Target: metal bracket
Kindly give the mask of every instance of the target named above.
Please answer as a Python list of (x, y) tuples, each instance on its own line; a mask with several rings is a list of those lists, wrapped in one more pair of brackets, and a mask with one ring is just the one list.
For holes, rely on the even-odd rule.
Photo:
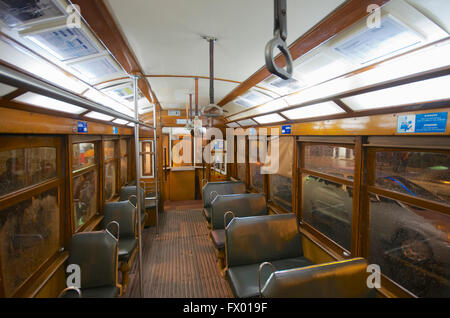
[[(266, 66), (271, 73), (285, 80), (292, 78), (293, 66), (292, 57), (286, 43), (287, 35), (287, 9), (286, 0), (274, 0), (274, 38), (267, 43), (265, 50), (265, 54)], [(286, 70), (276, 65), (274, 61), (274, 51), (275, 47), (279, 49), (285, 58), (286, 62)]]

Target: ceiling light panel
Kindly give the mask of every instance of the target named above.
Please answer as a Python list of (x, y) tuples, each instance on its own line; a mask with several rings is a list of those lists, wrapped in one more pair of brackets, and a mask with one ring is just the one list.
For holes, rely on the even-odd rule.
[(101, 55), (86, 59), (81, 60), (68, 64), (77, 74), (84, 79), (89, 82), (93, 82), (106, 77), (110, 77), (116, 75), (123, 74), (123, 72), (116, 62), (108, 55), (103, 54)]
[(281, 116), (278, 114), (268, 114), (270, 115), (266, 115), (252, 118), (260, 124), (266, 124), (280, 122), (281, 122), (286, 120)]
[(54, 99), (41, 95), (36, 94), (31, 92), (28, 92), (15, 98), (14, 101), (20, 102), (44, 108), (62, 112), (74, 114), (78, 115), (86, 111), (86, 109), (64, 102)]
[(235, 123), (237, 122), (234, 122), (226, 124), (227, 127), (232, 128), (238, 128), (240, 127), (239, 124)]
[(10, 86), (2, 83), (0, 83), (0, 97), (4, 96), (16, 90), (18, 89), (15, 87)]
[(120, 119), (116, 119), (112, 121), (114, 122), (113, 123), (120, 125), (125, 125), (129, 123), (129, 121), (124, 120)]
[(245, 108), (248, 108), (263, 104), (271, 100), (273, 98), (256, 90), (252, 90), (248, 92), (237, 98), (234, 102), (235, 103)]
[(247, 120), (242, 120), (237, 122), (240, 126), (245, 127), (256, 125), (258, 124), (254, 121), (250, 119), (245, 119)]
[(333, 115), (342, 113), (346, 113), (343, 109), (333, 102), (324, 102), (326, 103), (321, 103), (303, 107), (298, 108), (282, 112), (283, 115), (292, 120), (305, 119)]
[(341, 99), (342, 101), (355, 111), (359, 111), (378, 108), (398, 106), (410, 104), (441, 100), (450, 99), (450, 75), (399, 86), (389, 88)]
[(85, 117), (86, 117), (99, 120), (106, 121), (110, 121), (114, 119), (114, 117), (104, 114), (96, 112), (91, 112), (85, 115)]

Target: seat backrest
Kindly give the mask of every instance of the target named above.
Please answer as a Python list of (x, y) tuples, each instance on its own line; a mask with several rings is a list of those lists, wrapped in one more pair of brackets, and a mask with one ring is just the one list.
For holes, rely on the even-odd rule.
[(75, 264), (80, 267), (81, 281), (81, 288), (92, 288), (106, 286), (116, 286), (117, 281), (118, 259), (118, 241), (112, 234), (107, 231), (100, 231), (96, 232), (88, 232), (78, 233), (73, 236), (70, 243), (68, 265)]
[(212, 229), (224, 229), (224, 214), (229, 211), (233, 212), (235, 217), (243, 217), (263, 215), (267, 215), (268, 211), (265, 196), (263, 193), (251, 193), (249, 194), (237, 194), (219, 195), (211, 202), (211, 217)]
[(225, 247), (226, 253), (227, 263), (229, 267), (243, 265), (261, 263), (267, 261), (272, 261), (303, 256), (302, 244), (296, 215), (292, 213), (287, 214), (271, 215), (237, 218), (233, 218), (226, 228), (226, 243)]
[[(120, 193), (119, 201), (127, 201), (129, 200), (135, 207), (136, 205), (136, 198), (130, 196), (136, 196), (136, 186), (125, 186), (121, 188)], [(141, 209), (141, 213), (146, 211), (145, 210), (145, 191), (140, 186), (141, 198), (141, 205), (140, 203)]]
[(131, 202), (127, 200), (128, 201), (112, 202), (106, 203), (104, 209), (103, 228), (105, 228), (110, 222), (115, 221), (119, 223), (119, 241), (121, 237), (135, 237), (136, 235), (135, 231), (136, 217), (136, 208)]
[(215, 191), (218, 194), (237, 194), (246, 192), (246, 188), (245, 183), (241, 182), (227, 181), (222, 182), (209, 182), (204, 186), (202, 190), (203, 196), (203, 200), (204, 208), (207, 208), (211, 206), (211, 192)]
[(362, 258), (356, 258), (354, 259), (317, 265), (287, 270), (273, 272), (262, 289), (261, 296), (269, 298), (371, 298), (376, 297), (376, 289), (367, 287), (367, 280), (369, 273), (367, 271), (367, 261)]

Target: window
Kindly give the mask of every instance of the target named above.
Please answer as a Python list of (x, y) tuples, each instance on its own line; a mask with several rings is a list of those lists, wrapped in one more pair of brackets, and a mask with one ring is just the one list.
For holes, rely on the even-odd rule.
[(153, 141), (151, 140), (144, 140), (146, 141), (141, 141), (141, 151), (142, 157), (141, 176), (144, 177), (153, 177), (153, 169), (154, 171), (153, 162)]
[(129, 161), (128, 159), (129, 139), (121, 139), (120, 142), (120, 185), (123, 186), (127, 184), (128, 184), (128, 173)]
[(302, 173), (301, 187), (302, 189), (302, 220), (307, 224), (328, 238), (338, 250), (351, 251), (353, 208), (353, 177), (355, 163), (353, 146), (315, 143), (303, 143), (302, 147), (304, 162), (300, 162)]
[(114, 140), (110, 140), (108, 141), (104, 141), (104, 186), (104, 191), (105, 201), (109, 201), (113, 199), (113, 198), (117, 193), (117, 171), (118, 167), (117, 152), (117, 142)]
[(249, 164), (250, 172), (250, 186), (255, 190), (259, 192), (263, 192), (263, 176), (261, 173), (261, 165), (262, 165), (259, 152), (259, 141), (255, 139), (249, 139), (249, 149), (250, 157), (255, 157), (250, 160)]
[(73, 144), (72, 150), (72, 188), (73, 222), (75, 231), (79, 231), (91, 218), (97, 214), (99, 208), (98, 181), (99, 175), (98, 170), (97, 147), (97, 142), (85, 142), (81, 143)]
[[(294, 143), (293, 137), (276, 137), (277, 140), (272, 139), (269, 143), (268, 151), (264, 166), (263, 171), (269, 175), (269, 200), (279, 206), (289, 211), (292, 211), (292, 170), (294, 146), (293, 141)], [(271, 171), (271, 156), (274, 156), (273, 160), (278, 160), (278, 164), (273, 165), (274, 171)], [(273, 149), (275, 145), (279, 146), (277, 150)]]
[(450, 297), (450, 278), (448, 269), (450, 265), (449, 253), (450, 239), (450, 170), (450, 156), (449, 152), (406, 150), (386, 150), (386, 148), (369, 148), (367, 159), (374, 162), (374, 169), (368, 170), (369, 220), (369, 262), (380, 265), (382, 274), (399, 284), (417, 296), (422, 297)]
[(63, 186), (63, 174), (58, 167), (61, 160), (61, 141), (57, 138), (36, 137), (28, 138), (6, 136), (0, 138), (0, 269), (3, 279), (0, 283), (0, 293), (7, 297), (13, 297), (18, 296), (23, 288), (24, 283), (33, 278), (41, 267), (50, 262), (52, 257), (58, 253), (62, 245), (61, 212), (61, 193), (64, 193)]

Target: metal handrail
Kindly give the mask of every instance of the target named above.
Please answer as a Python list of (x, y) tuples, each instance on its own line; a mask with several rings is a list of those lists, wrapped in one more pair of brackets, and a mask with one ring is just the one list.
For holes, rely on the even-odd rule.
[[(120, 231), (120, 226), (118, 222), (116, 221), (112, 221), (108, 223), (106, 227), (106, 231), (110, 234), (118, 241), (119, 241)], [(115, 235), (111, 233), (113, 232), (109, 230), (111, 229), (109, 229), (111, 225), (115, 225), (117, 228), (117, 237), (113, 236)]]
[(259, 293), (260, 297), (262, 297), (261, 290), (262, 292), (261, 283), (261, 274), (262, 270), (266, 265), (270, 265), (275, 273), (276, 269), (274, 265), (272, 263), (268, 262), (262, 262), (264, 263), (260, 264), (258, 271), (258, 283)]
[(68, 291), (75, 291), (78, 296), (78, 298), (82, 298), (82, 293), (80, 289), (74, 286), (70, 286), (66, 288), (59, 294), (58, 298), (62, 298)]
[(224, 215), (224, 229), (226, 229), (227, 225), (227, 216), (231, 214), (234, 217), (231, 219), (235, 218), (235, 214), (231, 211), (227, 211)]

